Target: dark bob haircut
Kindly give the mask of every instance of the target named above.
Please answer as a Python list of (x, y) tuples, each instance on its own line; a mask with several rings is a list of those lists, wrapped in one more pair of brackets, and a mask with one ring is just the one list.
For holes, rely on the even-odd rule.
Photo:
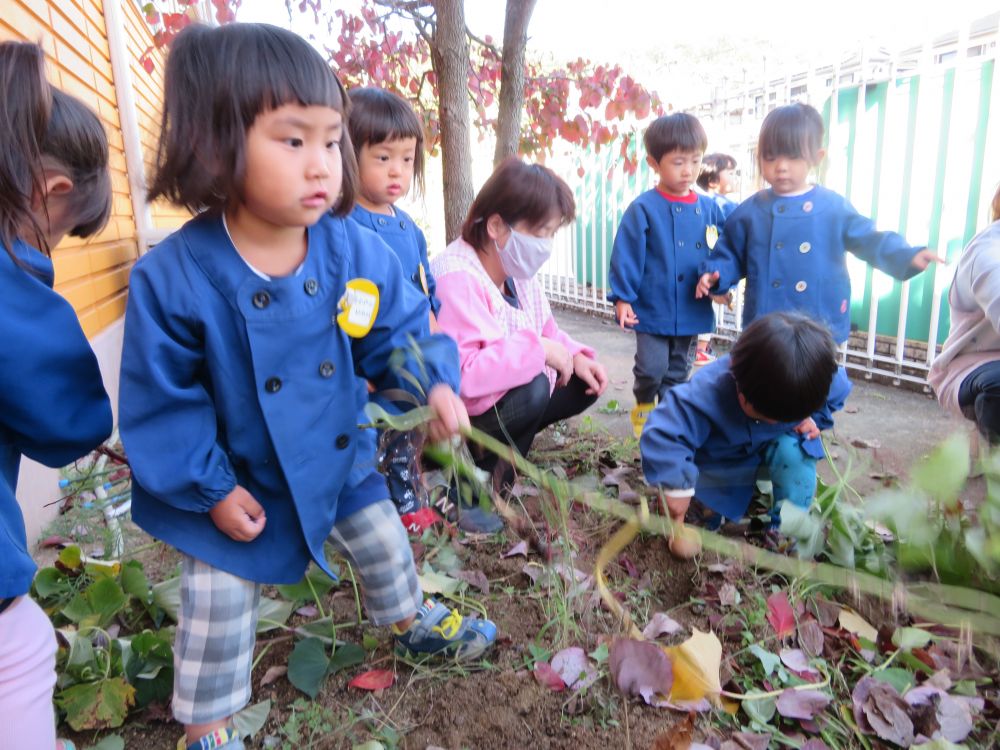
[(822, 117), (816, 109), (806, 104), (796, 103), (776, 108), (767, 115), (761, 127), (758, 144), (758, 159), (770, 159), (781, 156), (804, 159), (815, 165), (819, 160), (819, 152), (822, 147), (824, 128)]
[(536, 164), (526, 164), (515, 157), (510, 157), (502, 162), (484, 184), (474, 199), (462, 228), (461, 237), (478, 251), (485, 249), (489, 241), (486, 223), (490, 216), (497, 214), (509, 225), (524, 221), (533, 227), (543, 225), (551, 216), (559, 216), (561, 225), (569, 224), (575, 216), (575, 203), (572, 192), (568, 185), (549, 168)]
[[(51, 111), (51, 87), (45, 79), (44, 64), (44, 52), (40, 46), (31, 43), (8, 41), (0, 43), (0, 130), (3, 134), (3, 143), (0, 149), (0, 243), (13, 259), (13, 245), (19, 233), (27, 226), (41, 233), (30, 206), (33, 196), (40, 193), (42, 173), (41, 160), (41, 148)], [(46, 253), (49, 248), (38, 248)]]
[(697, 179), (698, 186), (705, 190), (709, 190), (711, 185), (720, 181), (720, 176), (722, 172), (728, 169), (735, 169), (737, 165), (736, 159), (727, 154), (719, 153), (714, 153), (705, 156), (702, 161), (700, 173)]
[(308, 42), (291, 32), (271, 25), (236, 23), (213, 28), (197, 24), (186, 27), (174, 41), (166, 63), (164, 108), (154, 176), (148, 191), (148, 201), (163, 197), (194, 212), (205, 211), (220, 212), (243, 199), (247, 134), (259, 114), (290, 104), (331, 107), (346, 119), (340, 144), (343, 171), (341, 194), (333, 213), (344, 216), (352, 210), (357, 187), (357, 165), (346, 122), (349, 114), (347, 95), (331, 68)]
[(51, 114), (42, 146), (43, 162), (45, 166), (64, 171), (73, 183), (73, 188), (66, 197), (67, 209), (75, 222), (69, 232), (71, 236), (85, 238), (101, 232), (108, 220), (112, 203), (112, 192), (110, 174), (108, 169), (109, 151), (107, 136), (97, 115), (79, 100), (53, 88)]
[(686, 113), (675, 113), (657, 118), (648, 127), (644, 135), (644, 143), (647, 154), (658, 164), (665, 154), (675, 151), (704, 153), (708, 142), (706, 132), (696, 117)]
[(420, 120), (408, 102), (393, 92), (375, 88), (360, 88), (349, 91), (350, 109), (349, 127), (351, 140), (358, 157), (364, 145), (372, 146), (387, 142), (410, 138), (417, 139), (413, 168), (414, 178), (421, 193), (424, 186), (424, 134)]
[(730, 368), (738, 390), (755, 410), (764, 417), (781, 422), (799, 422), (818, 410), (826, 401), (837, 366), (837, 347), (828, 328), (799, 313), (780, 312), (766, 315), (756, 320), (744, 330), (731, 351)]

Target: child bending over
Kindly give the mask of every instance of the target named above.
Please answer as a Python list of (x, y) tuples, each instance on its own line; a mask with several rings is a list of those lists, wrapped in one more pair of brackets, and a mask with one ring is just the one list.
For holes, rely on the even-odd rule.
[(661, 488), (675, 530), (669, 541), (670, 550), (679, 557), (691, 557), (699, 551), (697, 537), (684, 532), (683, 518), (693, 497), (715, 514), (715, 520), (741, 518), (747, 509), (760, 468), (769, 470), (776, 505), (772, 512), (776, 518), (781, 502), (787, 501), (807, 509), (815, 498), (816, 460), (824, 455), (819, 432), (832, 426), (832, 413), (841, 408), (852, 386), (843, 369), (837, 367), (835, 343), (826, 327), (798, 313), (775, 313), (757, 319), (742, 334), (729, 354), (702, 368), (690, 381), (671, 389), (650, 416), (640, 442), (643, 469), (648, 483)]

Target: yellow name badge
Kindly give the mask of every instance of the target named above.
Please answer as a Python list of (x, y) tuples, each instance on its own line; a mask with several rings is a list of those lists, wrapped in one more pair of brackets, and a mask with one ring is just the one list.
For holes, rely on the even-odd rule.
[(419, 278), (421, 285), (423, 291), (425, 295), (430, 296), (429, 287), (425, 268), (422, 262), (419, 265)]
[(717, 242), (719, 235), (718, 228), (714, 225), (707, 225), (705, 234), (707, 246), (709, 250), (713, 250)]
[(361, 338), (368, 334), (372, 327), (378, 314), (379, 304), (379, 291), (375, 284), (368, 279), (358, 278), (347, 281), (345, 293), (337, 304), (340, 311), (336, 319), (338, 324), (347, 335), (354, 338)]

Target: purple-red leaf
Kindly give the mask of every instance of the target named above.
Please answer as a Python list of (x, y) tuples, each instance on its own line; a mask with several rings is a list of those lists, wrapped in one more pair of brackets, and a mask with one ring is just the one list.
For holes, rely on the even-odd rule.
[(548, 662), (541, 661), (536, 663), (533, 670), (533, 674), (536, 680), (542, 685), (555, 692), (559, 692), (565, 689), (566, 685), (562, 678), (559, 676)]
[(819, 691), (813, 690), (799, 690), (785, 689), (776, 701), (776, 709), (782, 717), (803, 720), (811, 720), (830, 703), (831, 698)]
[(570, 647), (560, 651), (553, 656), (551, 663), (551, 667), (561, 678), (567, 687), (578, 690), (588, 687), (596, 681), (598, 677), (597, 671), (591, 663), (581, 647)]
[(658, 695), (669, 696), (673, 683), (673, 673), (671, 661), (661, 648), (652, 643), (623, 639), (614, 639), (609, 651), (609, 667), (611, 676), (618, 688), (627, 695), (640, 695), (647, 704), (655, 704)]
[(767, 618), (779, 637), (783, 638), (793, 633), (795, 629), (794, 615), (785, 592), (776, 592), (767, 598)]
[(526, 541), (521, 541), (509, 550), (502, 554), (501, 558), (507, 558), (518, 555), (526, 557), (528, 556), (528, 546)]
[(798, 624), (798, 642), (803, 651), (810, 657), (818, 657), (822, 655), (825, 638), (821, 626), (815, 619), (810, 618), (802, 621)]
[(782, 663), (792, 671), (800, 676), (805, 675), (815, 675), (820, 674), (818, 670), (810, 665), (806, 655), (801, 649), (782, 649), (779, 655)]

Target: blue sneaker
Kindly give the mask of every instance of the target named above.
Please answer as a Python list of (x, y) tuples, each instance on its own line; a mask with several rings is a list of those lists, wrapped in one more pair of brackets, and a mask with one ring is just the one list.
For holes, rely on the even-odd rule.
[(476, 660), (494, 644), (497, 634), (496, 626), (492, 621), (462, 616), (457, 610), (453, 610), (429, 597), (416, 613), (416, 619), (405, 632), (395, 634), (397, 653), (414, 657), (433, 655), (452, 657), (460, 661)]

